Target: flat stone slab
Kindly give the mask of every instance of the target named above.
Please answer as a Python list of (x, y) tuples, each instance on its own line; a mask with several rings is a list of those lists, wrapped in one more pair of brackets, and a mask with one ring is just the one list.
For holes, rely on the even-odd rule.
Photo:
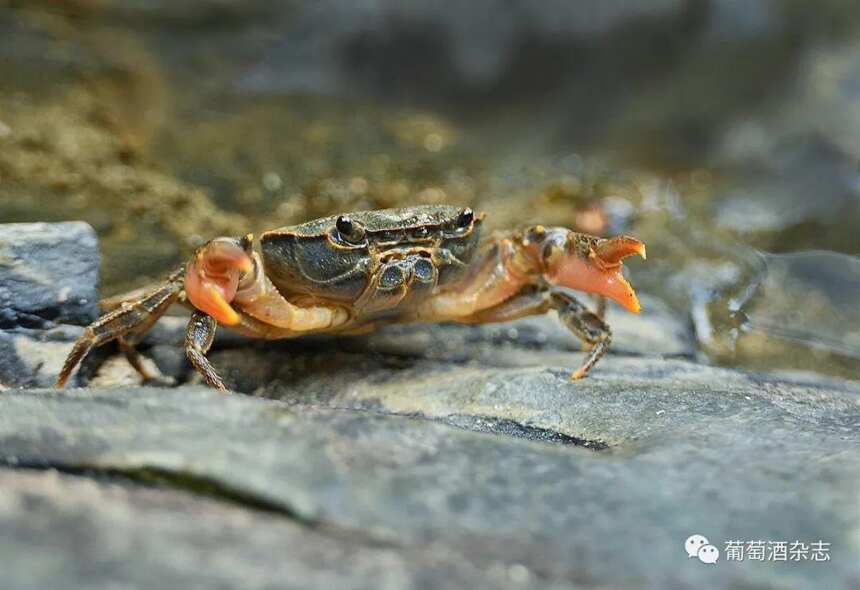
[(176, 588), (344, 588), (393, 590), (412, 587), (430, 587), (428, 580), (438, 580), (434, 587), (504, 588), (525, 586), (521, 568), (506, 568), (501, 562), (479, 570), (441, 546), (416, 549), (376, 543), (349, 532), (311, 527), (284, 515), (200, 497), (186, 491), (138, 486), (128, 481), (77, 477), (53, 472), (0, 470), (0, 560), (3, 564), (3, 588), (7, 590), (43, 589)]
[[(422, 371), (422, 363), (392, 372), (373, 398), (370, 388), (351, 390), (336, 364), (328, 368), (328, 381), (314, 377), (321, 388), (285, 402), (234, 395), (224, 396), (203, 388), (83, 390), (9, 390), (0, 395), (0, 459), (5, 465), (102, 470), (132, 474), (163, 472), (178, 480), (201, 481), (316, 526), (332, 527), (406, 551), (443, 550), (461, 561), (462, 571), (487, 571), (499, 566), (528, 587), (639, 588), (739, 588), (856, 587), (860, 578), (860, 391), (856, 384), (801, 376), (762, 376), (700, 366), (689, 362), (617, 357), (610, 361), (601, 376), (572, 384), (561, 370), (531, 367), (483, 368), (449, 365), (447, 381), (416, 382), (410, 371)], [(830, 542), (829, 562), (726, 561), (725, 542), (739, 540)], [(683, 541), (692, 534), (704, 534), (721, 552), (720, 562), (711, 566), (687, 557)], [(425, 578), (427, 587), (452, 587), (441, 584), (438, 578)], [(602, 441), (602, 445), (584, 447), (582, 441)]]

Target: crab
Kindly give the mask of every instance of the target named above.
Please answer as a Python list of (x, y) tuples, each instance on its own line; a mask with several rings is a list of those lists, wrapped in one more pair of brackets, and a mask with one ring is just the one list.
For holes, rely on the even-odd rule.
[[(587, 354), (570, 379), (584, 378), (609, 348), (612, 332), (603, 319), (607, 298), (634, 313), (641, 311), (637, 296), (622, 274), (622, 259), (635, 254), (647, 256), (643, 242), (625, 235), (605, 239), (558, 227), (534, 226), (480, 240), (484, 214), (476, 215), (470, 208), (434, 205), (336, 215), (262, 233), (258, 241), (251, 235), (215, 238), (200, 247), (186, 264), (170, 273), (164, 281), (116, 303), (110, 311), (88, 326), (72, 348), (59, 375), (56, 386), (61, 387), (92, 348), (116, 340), (132, 366), (145, 378), (151, 378), (134, 346), (173, 303), (181, 303), (191, 309), (184, 345), (189, 361), (211, 387), (227, 392), (226, 384), (206, 357), (219, 324), (249, 336), (273, 340), (323, 332), (344, 334), (369, 332), (380, 325), (394, 323), (451, 322), (470, 324), (507, 321), (556, 310), (560, 321), (587, 346)], [(592, 311), (571, 294), (572, 289), (595, 295), (597, 307)]]

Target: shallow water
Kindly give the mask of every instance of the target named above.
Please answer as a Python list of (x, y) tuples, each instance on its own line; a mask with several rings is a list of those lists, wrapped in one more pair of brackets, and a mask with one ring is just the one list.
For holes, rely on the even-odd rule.
[(853, 128), (860, 102), (856, 44), (850, 39), (860, 24), (860, 9), (826, 2), (808, 14), (790, 2), (772, 3), (773, 11), (738, 11), (725, 1), (687, 9), (672, 1), (635, 8), (620, 2), (607, 9), (513, 3), (517, 16), (486, 20), (484, 11), (508, 10), (498, 2), (436, 7), (395, 3), (281, 3), (83, 1), (0, 6), (0, 218), (6, 221), (85, 219), (95, 227), (102, 241), (104, 295), (150, 282), (212, 236), (257, 231), (339, 211), (447, 201), (486, 210), (492, 229), (534, 222), (637, 235), (648, 243), (649, 261), (629, 264), (633, 285), (667, 300), (695, 329), (703, 352), (717, 362), (739, 366), (816, 370), (859, 378), (857, 258), (860, 248), (860, 129)]

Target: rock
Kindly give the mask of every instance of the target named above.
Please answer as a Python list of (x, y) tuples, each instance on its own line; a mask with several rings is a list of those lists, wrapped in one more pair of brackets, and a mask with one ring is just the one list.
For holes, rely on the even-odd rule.
[(21, 327), (42, 329), (61, 323), (86, 325), (98, 316), (98, 296), (96, 288), (98, 280), (99, 257), (95, 232), (88, 224), (81, 222), (60, 223), (24, 223), (0, 224), (0, 329)]
[[(91, 387), (109, 387), (125, 385), (136, 385), (142, 383), (142, 377), (122, 353), (111, 357), (99, 365), (97, 371), (86, 384)], [(148, 385), (167, 386), (175, 385), (176, 381), (172, 377), (162, 374), (157, 365), (152, 359), (143, 356), (141, 361), (145, 370), (151, 378), (147, 383)]]
[[(82, 328), (68, 324), (88, 324), (98, 316), (98, 297), (96, 287), (98, 279), (99, 259), (96, 236), (92, 228), (84, 222), (61, 223), (26, 223), (0, 224), (0, 384), (6, 386), (45, 387), (53, 384), (73, 343), (82, 332)], [(70, 384), (78, 383), (75, 375)]]
[[(83, 333), (83, 328), (76, 326), (59, 326), (50, 330), (31, 330), (22, 328), (15, 330), (0, 330), (0, 384), (9, 387), (44, 387), (53, 386), (66, 357), (70, 351), (74, 342)], [(74, 372), (68, 385), (78, 385), (78, 373)]]
[(4, 564), (4, 589), (50, 588), (56, 590), (79, 588), (358, 588), (378, 589), (467, 587), (482, 588), (524, 587), (517, 568), (507, 568), (500, 564), (477, 569), (441, 546), (418, 550), (382, 544), (334, 530), (316, 530), (286, 514), (252, 510), (177, 490), (142, 487), (126, 481), (95, 480), (49, 472), (42, 473), (2, 470), (0, 474), (0, 559)]
[[(211, 493), (289, 515), (318, 531), (338, 530), (355, 545), (385, 546), (416, 556), (443, 551), (462, 571), (507, 571), (523, 586), (768, 588), (853, 587), (860, 582), (859, 514), (856, 509), (860, 464), (860, 386), (845, 381), (750, 374), (702, 366), (682, 360), (613, 357), (593, 379), (572, 383), (562, 371), (541, 367), (480, 368), (449, 363), (445, 372), (423, 373), (432, 360), (378, 372), (335, 360), (284, 386), (294, 398), (291, 406), (275, 401), (223, 395), (204, 388), (6, 391), (0, 398), (0, 460), (7, 465), (165, 475), (175, 488), (206, 482)], [(738, 539), (831, 543), (829, 563), (725, 561), (725, 542)], [(705, 535), (723, 554), (716, 567), (686, 558), (683, 540), (695, 533)], [(494, 424), (524, 426), (523, 432), (544, 432), (604, 443), (604, 447), (582, 448), (570, 439), (492, 435)], [(52, 538), (73, 539), (74, 521), (50, 519)], [(194, 537), (189, 520), (181, 519), (167, 537), (172, 548), (176, 537)], [(6, 552), (26, 553), (28, 535), (13, 535), (5, 541)], [(424, 580), (429, 587), (459, 586), (438, 572)], [(314, 578), (301, 569), (293, 579), (315, 588)], [(176, 562), (171, 567), (204, 575), (205, 569)], [(359, 562), (338, 561), (347, 571), (360, 571)], [(247, 553), (224, 550), (231, 564)], [(20, 573), (28, 562), (3, 559)], [(251, 535), (243, 540), (254, 548), (265, 542)], [(420, 564), (408, 564), (408, 572), (422, 571)], [(278, 557), (291, 560), (289, 549)]]
[(158, 370), (161, 374), (172, 379), (178, 383), (184, 380), (191, 368), (186, 356), (184, 349), (180, 347), (165, 345), (157, 345), (147, 350), (147, 356), (152, 359)]
[(721, 127), (717, 135), (722, 135), (709, 159), (716, 177), (723, 179), (713, 201), (717, 225), (742, 233), (741, 239), (761, 249), (776, 252), (794, 252), (800, 250), (832, 250), (847, 253), (860, 252), (860, 236), (855, 230), (860, 220), (860, 177), (856, 164), (860, 155), (860, 127), (856, 114), (860, 105), (860, 44), (853, 35), (844, 42), (810, 47), (798, 54), (797, 73), (780, 92), (777, 103), (751, 111), (744, 116)]

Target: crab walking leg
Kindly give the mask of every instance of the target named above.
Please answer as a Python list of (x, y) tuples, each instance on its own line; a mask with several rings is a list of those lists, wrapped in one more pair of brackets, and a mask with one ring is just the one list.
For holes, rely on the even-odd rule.
[(570, 331), (590, 347), (588, 354), (579, 368), (571, 375), (571, 379), (576, 380), (586, 376), (589, 371), (608, 350), (611, 339), (611, 330), (596, 313), (590, 311), (572, 295), (558, 290), (534, 288), (527, 289), (508, 300), (495, 307), (484, 310), (462, 321), (470, 323), (505, 322), (533, 315), (541, 315), (552, 309), (556, 310), (560, 319)]
[(535, 287), (526, 287), (522, 292), (494, 307), (482, 310), (467, 318), (458, 320), (463, 323), (501, 323), (511, 321), (529, 316), (544, 314), (552, 308), (549, 291)]
[(185, 350), (187, 358), (210, 386), (226, 393), (228, 389), (211, 364), (205, 356), (212, 344), (218, 324), (214, 318), (200, 311), (195, 311), (192, 316), (187, 326), (185, 338)]
[[(627, 236), (605, 239), (578, 233), (564, 228), (547, 228), (537, 225), (520, 232), (498, 237), (487, 245), (472, 265), (472, 269), (458, 283), (432, 298), (417, 313), (418, 319), (472, 323), (487, 321), (504, 321), (556, 308), (562, 322), (591, 348), (583, 364), (571, 375), (572, 380), (584, 377), (606, 352), (611, 342), (611, 331), (602, 318), (605, 312), (606, 299), (611, 299), (629, 311), (639, 313), (640, 306), (637, 296), (622, 274), (622, 259), (635, 254), (645, 257), (645, 245), (637, 239)], [(574, 289), (597, 296), (595, 314), (567, 293), (556, 288)], [(540, 304), (530, 287), (548, 294), (547, 304)], [(528, 300), (521, 299), (527, 293)]]
[(556, 309), (560, 320), (564, 323), (567, 328), (586, 343), (592, 345), (592, 348), (579, 368), (570, 375), (572, 380), (577, 380), (586, 376), (590, 370), (604, 355), (607, 351), (611, 342), (612, 335), (609, 326), (597, 315), (589, 310), (573, 296), (560, 291), (551, 291), (549, 295), (552, 308)]
[(143, 363), (143, 356), (135, 349), (135, 344), (128, 341), (123, 337), (119, 337), (118, 341), (120, 349), (124, 354), (128, 362), (143, 379), (145, 382), (154, 380), (156, 376), (145, 367)]
[(109, 312), (121, 307), (124, 303), (141, 299), (147, 295), (152, 291), (152, 285), (147, 285), (136, 289), (99, 300), (99, 307), (102, 313)]
[(182, 275), (184, 268), (171, 274), (165, 282), (152, 292), (135, 301), (124, 302), (117, 308), (101, 317), (86, 328), (83, 334), (75, 343), (65, 362), (57, 380), (56, 387), (62, 388), (78, 364), (84, 359), (91, 349), (121, 337), (130, 332), (146, 329), (166, 311), (169, 306), (177, 300), (182, 290)]
[[(172, 301), (165, 305), (161, 312), (157, 313), (151, 313), (131, 330), (118, 337), (117, 340), (120, 349), (124, 354), (128, 362), (142, 378), (146, 382), (154, 380), (157, 377), (143, 365), (143, 356), (137, 351), (136, 347), (142, 339), (151, 328), (155, 324)], [(178, 298), (182, 298), (181, 292)], [(99, 305), (103, 305), (102, 301)]]

